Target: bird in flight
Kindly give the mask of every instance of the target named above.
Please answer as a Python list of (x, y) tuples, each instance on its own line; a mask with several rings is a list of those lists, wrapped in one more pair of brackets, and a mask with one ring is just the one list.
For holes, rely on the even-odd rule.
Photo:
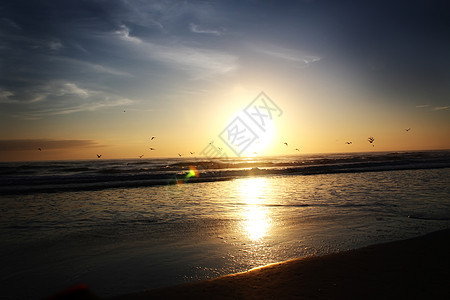
[(284, 145), (288, 146), (288, 143), (286, 142), (284, 142)]
[(153, 136), (152, 135), (151, 140), (155, 139), (155, 136)]
[(152, 147), (148, 148), (153, 151), (153, 150), (157, 150), (156, 149)]
[(294, 150), (299, 151), (301, 151), (297, 148)]
[(38, 150), (41, 151), (43, 150), (39, 147)]
[(179, 152), (178, 155), (180, 158), (182, 156)]
[(373, 143), (375, 139), (373, 138), (375, 137), (369, 137), (368, 140), (371, 145), (372, 143), (373, 148), (374, 147)]
[(190, 152), (191, 155), (195, 153), (196, 152)]
[(348, 141), (346, 142), (344, 143), (346, 144), (352, 144), (352, 141)]
[(139, 155), (139, 158), (141, 158), (145, 155)]
[(97, 156), (97, 158), (101, 158), (102, 154), (98, 155), (100, 154), (96, 154)]
[(404, 130), (407, 131), (407, 132), (411, 130), (411, 128), (406, 129)]

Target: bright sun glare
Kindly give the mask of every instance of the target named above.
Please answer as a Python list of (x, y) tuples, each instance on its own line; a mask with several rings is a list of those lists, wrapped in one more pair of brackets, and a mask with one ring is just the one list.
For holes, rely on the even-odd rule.
[(256, 141), (248, 147), (244, 153), (245, 155), (250, 156), (264, 155), (266, 150), (272, 142), (274, 138), (275, 132), (275, 127), (273, 123), (268, 123), (266, 127), (266, 131), (261, 133)]
[[(244, 137), (242, 136), (240, 141), (235, 141), (235, 144), (229, 146), (231, 147), (242, 156), (251, 157), (262, 155), (266, 155), (269, 147), (273, 142), (276, 130), (275, 122), (274, 122), (266, 117), (263, 130), (256, 124), (250, 119), (246, 117), (240, 111), (232, 118), (229, 124), (232, 124), (234, 119), (235, 120), (238, 118), (244, 122), (246, 127), (242, 127), (237, 130), (247, 131), (250, 130), (252, 132), (251, 136), (256, 138), (248, 145), (245, 143), (239, 144), (243, 141), (250, 137), (248, 135)], [(228, 136), (228, 140), (230, 140), (230, 136)]]

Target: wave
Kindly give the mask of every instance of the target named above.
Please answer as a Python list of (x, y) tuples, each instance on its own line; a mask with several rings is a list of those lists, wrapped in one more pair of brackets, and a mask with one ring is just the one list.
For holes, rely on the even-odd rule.
[(443, 216), (429, 215), (409, 215), (408, 218), (421, 220), (436, 221), (449, 221), (450, 219), (450, 217), (447, 215)]
[(184, 159), (111, 160), (21, 163), (0, 163), (0, 193), (5, 194), (14, 194), (106, 189), (111, 188), (140, 187), (148, 186), (226, 180), (249, 176), (288, 175), (306, 175), (365, 172), (441, 168), (450, 168), (450, 151), (430, 151), (426, 152), (363, 153), (355, 154), (328, 154), (308, 156), (248, 158)]

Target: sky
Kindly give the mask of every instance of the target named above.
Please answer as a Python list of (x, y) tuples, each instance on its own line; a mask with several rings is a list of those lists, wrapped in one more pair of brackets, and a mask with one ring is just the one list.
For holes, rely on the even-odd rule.
[[(80, 0), (74, 1), (18, 0), (0, 2), (0, 161), (18, 161), (76, 159), (118, 158), (200, 156), (212, 145), (228, 155), (289, 155), (313, 153), (450, 149), (450, 5), (445, 1), (335, 1), (331, 0), (277, 1), (182, 1)], [(246, 130), (254, 136), (232, 137)], [(268, 126), (258, 128), (257, 118)], [(374, 137), (374, 143), (368, 143), (368, 137)]]

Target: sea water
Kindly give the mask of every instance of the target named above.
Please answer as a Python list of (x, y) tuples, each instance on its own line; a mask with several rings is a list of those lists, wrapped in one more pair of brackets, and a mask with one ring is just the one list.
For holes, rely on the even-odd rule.
[(189, 158), (182, 159), (4, 163), (0, 165), (0, 266), (0, 296), (13, 299), (41, 298), (78, 283), (86, 283), (94, 292), (104, 297), (215, 277), (294, 258), (336, 252), (372, 244), (417, 236), (434, 230), (450, 228), (450, 153), (446, 151), (431, 152), (336, 154), (291, 157), (215, 159)]

